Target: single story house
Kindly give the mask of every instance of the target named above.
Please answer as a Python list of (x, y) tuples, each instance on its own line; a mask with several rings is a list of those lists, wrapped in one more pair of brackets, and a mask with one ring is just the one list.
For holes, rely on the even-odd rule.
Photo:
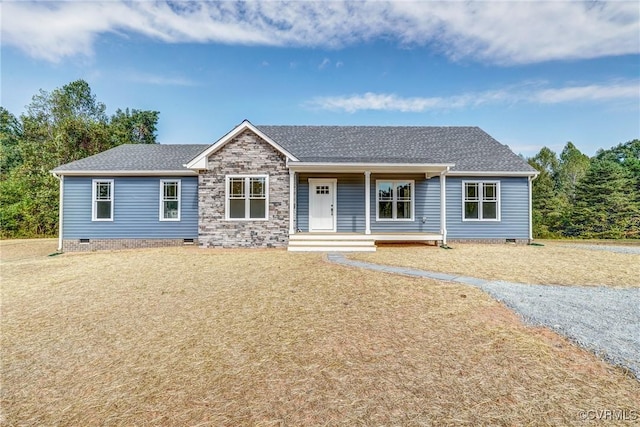
[(531, 185), (537, 172), (527, 162), (477, 127), (373, 126), (257, 126), (245, 120), (212, 145), (122, 145), (98, 154), (57, 167), (52, 172), (60, 181), (60, 250), (71, 251), (194, 244), (204, 247), (286, 247), (290, 250), (375, 250), (375, 241), (429, 241), (445, 243), (450, 241), (529, 242), (532, 238), (531, 211)]

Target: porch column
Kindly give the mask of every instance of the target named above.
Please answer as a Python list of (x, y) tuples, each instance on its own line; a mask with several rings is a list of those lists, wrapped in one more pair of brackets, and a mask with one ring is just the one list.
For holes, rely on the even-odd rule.
[(440, 217), (440, 232), (442, 235), (443, 241), (443, 245), (447, 245), (447, 241), (446, 214), (446, 171), (440, 172), (440, 202), (441, 206)]
[(290, 177), (290, 181), (289, 183), (290, 187), (289, 202), (289, 234), (291, 235), (295, 234), (296, 230), (295, 225), (295, 213), (296, 209), (295, 208), (296, 196), (295, 191), (296, 185), (296, 173), (291, 170), (289, 171)]
[(364, 171), (365, 179), (365, 234), (371, 234), (370, 223), (370, 179), (371, 171)]

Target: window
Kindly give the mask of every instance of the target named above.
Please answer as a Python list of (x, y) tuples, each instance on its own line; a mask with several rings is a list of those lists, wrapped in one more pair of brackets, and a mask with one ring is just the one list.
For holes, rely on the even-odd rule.
[(160, 180), (160, 214), (159, 221), (180, 221), (180, 216), (181, 184), (181, 180)]
[(500, 221), (499, 196), (499, 182), (473, 182), (463, 181), (463, 202), (464, 206), (463, 215), (463, 220), (474, 221)]
[(268, 181), (267, 176), (226, 176), (226, 215), (227, 219), (249, 220), (252, 219), (267, 219), (268, 215)]
[(316, 194), (329, 194), (329, 186), (327, 185), (316, 186)]
[(114, 185), (113, 180), (92, 180), (92, 221), (113, 221), (113, 193)]
[(413, 214), (414, 208), (414, 181), (376, 181), (377, 197), (377, 220), (382, 221), (412, 221), (414, 216)]

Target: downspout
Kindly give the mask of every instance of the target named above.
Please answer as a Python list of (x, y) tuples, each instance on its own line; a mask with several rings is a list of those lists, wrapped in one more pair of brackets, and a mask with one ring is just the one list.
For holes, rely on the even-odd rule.
[(52, 175), (59, 180), (59, 231), (58, 246), (57, 251), (61, 252), (63, 248), (63, 217), (64, 183), (64, 175), (58, 175), (52, 171)]
[(440, 219), (442, 239), (442, 243), (445, 247), (447, 244), (447, 237), (446, 214), (446, 174), (450, 168), (448, 165), (445, 170), (440, 173), (440, 184), (441, 206)]
[(533, 176), (529, 176), (528, 183), (529, 208), (529, 242), (530, 244), (533, 240), (532, 215), (532, 208), (533, 210), (532, 201), (532, 181), (538, 176), (536, 175), (531, 175)]

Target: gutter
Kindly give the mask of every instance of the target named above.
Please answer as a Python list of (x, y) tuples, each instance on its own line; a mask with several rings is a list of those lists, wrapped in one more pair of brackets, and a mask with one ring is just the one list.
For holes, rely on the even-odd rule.
[(70, 176), (196, 176), (198, 172), (191, 170), (89, 170), (69, 171), (70, 170), (55, 171), (55, 170), (51, 172), (57, 177), (58, 175), (63, 176), (63, 175)]

